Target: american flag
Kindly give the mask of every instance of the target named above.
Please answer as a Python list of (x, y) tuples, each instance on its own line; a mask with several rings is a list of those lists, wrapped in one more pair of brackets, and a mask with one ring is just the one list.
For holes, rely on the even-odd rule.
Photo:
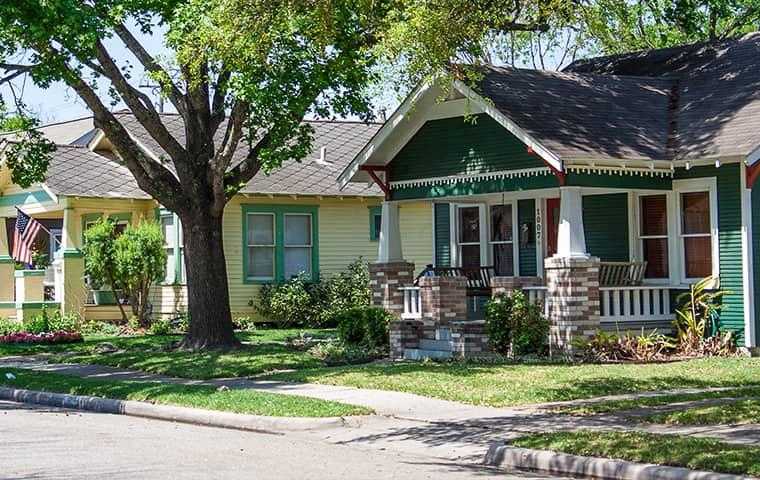
[(32, 249), (33, 243), (38, 233), (43, 228), (40, 223), (23, 212), (17, 209), (17, 216), (14, 234), (14, 244), (12, 257), (17, 261), (26, 264), (32, 264)]

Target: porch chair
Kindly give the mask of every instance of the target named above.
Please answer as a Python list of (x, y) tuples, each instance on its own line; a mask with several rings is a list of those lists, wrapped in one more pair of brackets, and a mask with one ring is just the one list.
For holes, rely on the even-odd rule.
[(646, 260), (638, 262), (600, 262), (599, 279), (601, 286), (636, 286), (642, 284), (647, 264)]

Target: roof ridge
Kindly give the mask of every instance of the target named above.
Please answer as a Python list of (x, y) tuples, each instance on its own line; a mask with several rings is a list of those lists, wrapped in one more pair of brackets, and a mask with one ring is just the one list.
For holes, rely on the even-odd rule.
[(494, 69), (502, 69), (532, 72), (546, 73), (552, 75), (571, 76), (581, 78), (590, 78), (623, 79), (655, 81), (673, 81), (677, 79), (677, 76), (665, 75), (655, 77), (643, 75), (629, 75), (609, 74), (590, 72), (576, 72), (560, 70), (553, 70), (526, 68), (507, 66), (494, 66), (492, 65), (487, 68)]

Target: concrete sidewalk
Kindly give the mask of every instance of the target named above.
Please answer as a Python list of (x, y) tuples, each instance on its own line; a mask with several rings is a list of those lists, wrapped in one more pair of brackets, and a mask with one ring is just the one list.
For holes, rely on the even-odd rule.
[[(492, 443), (505, 441), (530, 433), (585, 429), (616, 430), (634, 430), (718, 438), (726, 442), (760, 445), (760, 425), (708, 427), (683, 427), (642, 424), (618, 415), (575, 416), (558, 414), (546, 408), (493, 408), (467, 405), (405, 393), (311, 384), (298, 384), (242, 379), (221, 379), (205, 381), (183, 379), (94, 365), (66, 364), (49, 364), (39, 359), (17, 357), (0, 359), (0, 367), (15, 367), (106, 380), (125, 380), (196, 385), (227, 386), (231, 388), (248, 388), (276, 393), (305, 396), (354, 404), (372, 408), (379, 414), (345, 426), (298, 433), (333, 443), (384, 449), (432, 456), (455, 461), (481, 462)], [(636, 395), (622, 395), (603, 399), (632, 398)], [(577, 403), (589, 403), (588, 399)]]

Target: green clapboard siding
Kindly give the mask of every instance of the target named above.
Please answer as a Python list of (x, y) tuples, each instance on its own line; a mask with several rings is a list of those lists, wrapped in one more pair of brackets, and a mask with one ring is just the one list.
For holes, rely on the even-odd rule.
[(566, 185), (588, 187), (617, 188), (648, 189), (668, 190), (672, 189), (672, 182), (670, 176), (629, 175), (601, 173), (579, 173), (571, 172), (567, 174), (566, 181)]
[(619, 194), (593, 195), (583, 197), (583, 220), (585, 237), (588, 251), (591, 255), (599, 257), (603, 261), (629, 261), (628, 212), (628, 202), (626, 193)]
[(754, 304), (755, 340), (756, 342), (760, 342), (760, 182), (756, 182), (752, 188), (751, 199), (752, 233), (752, 243), (754, 280), (753, 285), (755, 302)]
[(435, 223), (434, 227), (435, 243), (435, 265), (441, 267), (447, 267), (451, 266), (450, 216), (450, 208), (448, 203), (434, 203), (434, 215)]
[(683, 169), (676, 169), (674, 179), (712, 177), (717, 177), (719, 239), (720, 283), (722, 289), (731, 292), (723, 297), (723, 308), (720, 314), (720, 324), (722, 329), (734, 331), (738, 334), (740, 345), (744, 340), (743, 286), (742, 273), (741, 218), (740, 164), (727, 164), (717, 168), (710, 166), (694, 167), (687, 171)]
[(558, 188), (558, 182), (553, 174), (525, 177), (503, 178), (475, 181), (465, 180), (450, 184), (434, 185), (428, 185), (416, 187), (409, 187), (393, 189), (391, 193), (392, 200), (429, 199), (442, 198), (456, 196), (465, 196), (481, 194), (506, 192), (548, 188)]
[(536, 257), (535, 222), (535, 200), (530, 199), (518, 201), (518, 227), (527, 222), (532, 225), (531, 238), (531, 243), (524, 246), (520, 245), (518, 250), (519, 258), (519, 276), (537, 276)]
[(484, 114), (479, 114), (468, 120), (458, 117), (428, 121), (400, 151), (390, 164), (390, 181), (398, 181), (466, 174), (474, 174), (546, 166), (539, 158), (528, 153), (526, 146), (489, 116)]

